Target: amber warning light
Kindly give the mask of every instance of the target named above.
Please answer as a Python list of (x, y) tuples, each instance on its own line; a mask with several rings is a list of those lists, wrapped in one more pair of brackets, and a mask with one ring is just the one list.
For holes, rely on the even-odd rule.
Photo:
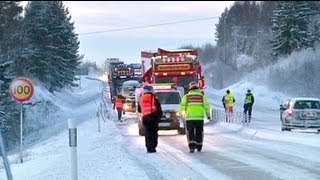
[(191, 65), (189, 64), (174, 64), (170, 65), (158, 65), (156, 68), (157, 71), (187, 71), (191, 69)]

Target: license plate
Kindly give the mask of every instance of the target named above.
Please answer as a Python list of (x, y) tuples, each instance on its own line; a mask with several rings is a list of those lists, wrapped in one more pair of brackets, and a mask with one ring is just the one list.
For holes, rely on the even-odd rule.
[(311, 112), (305, 112), (304, 114), (303, 112), (303, 117), (312, 118), (316, 117), (315, 116), (315, 114)]
[(159, 127), (167, 127), (171, 125), (170, 123), (159, 123), (159, 125), (158, 123)]

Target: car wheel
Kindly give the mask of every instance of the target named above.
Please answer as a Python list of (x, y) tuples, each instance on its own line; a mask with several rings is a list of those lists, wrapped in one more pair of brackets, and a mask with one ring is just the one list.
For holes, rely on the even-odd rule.
[(140, 122), (138, 123), (139, 135), (141, 136), (145, 136), (145, 133), (143, 125), (140, 124)]
[(185, 128), (181, 128), (177, 130), (178, 132), (178, 134), (183, 135), (187, 134), (186, 133), (186, 132)]

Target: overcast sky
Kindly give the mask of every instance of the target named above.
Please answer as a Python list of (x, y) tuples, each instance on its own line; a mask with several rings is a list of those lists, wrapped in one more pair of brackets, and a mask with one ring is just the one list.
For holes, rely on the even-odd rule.
[[(207, 43), (215, 44), (214, 38), (215, 26), (219, 17), (226, 7), (230, 8), (234, 1), (140, 1), (121, 1), (117, 2), (113, 1), (64, 1), (65, 6), (69, 8), (72, 19), (75, 23), (76, 31), (79, 35), (80, 47), (80, 53), (85, 55), (85, 60), (95, 61), (101, 65), (107, 57), (117, 57), (123, 60), (127, 63), (134, 62), (140, 62), (140, 50), (156, 50), (157, 48), (172, 49), (191, 44), (195, 46), (201, 46)], [(105, 31), (124, 28), (157, 24), (195, 19), (207, 18), (208, 17), (218, 17), (205, 20), (161, 26), (127, 30), (84, 35), (83, 33), (101, 31)]]

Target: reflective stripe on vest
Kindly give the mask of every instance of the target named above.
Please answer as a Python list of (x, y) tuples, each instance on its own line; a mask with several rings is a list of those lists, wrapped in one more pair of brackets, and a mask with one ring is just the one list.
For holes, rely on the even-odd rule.
[(122, 108), (124, 103), (124, 100), (120, 98), (116, 98), (116, 108)]
[(188, 105), (202, 105), (203, 103), (203, 96), (201, 95), (195, 95), (191, 94), (193, 95), (187, 95), (187, 99)]
[(150, 114), (154, 112), (157, 112), (157, 108), (155, 104), (155, 96), (153, 94), (149, 94), (149, 93), (147, 94), (143, 94), (141, 98), (140, 99), (140, 103), (142, 116), (145, 116)]

